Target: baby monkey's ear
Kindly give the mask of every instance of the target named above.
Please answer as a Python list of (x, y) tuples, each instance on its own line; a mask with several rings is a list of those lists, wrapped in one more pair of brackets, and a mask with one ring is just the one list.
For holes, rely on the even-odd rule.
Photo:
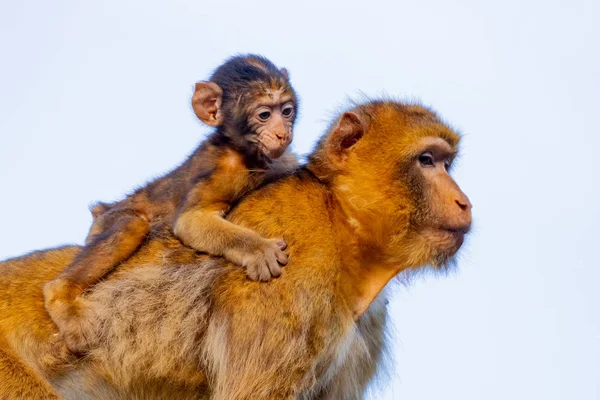
[(215, 83), (207, 81), (204, 81), (196, 83), (194, 93), (192, 99), (192, 106), (198, 118), (207, 125), (215, 127), (221, 125), (223, 121), (221, 109), (222, 101), (222, 89)]

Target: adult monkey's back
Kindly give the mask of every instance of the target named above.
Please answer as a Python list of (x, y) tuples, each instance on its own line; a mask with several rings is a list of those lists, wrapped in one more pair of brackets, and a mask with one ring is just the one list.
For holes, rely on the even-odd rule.
[(45, 389), (44, 380), (53, 384), (66, 398), (120, 398), (309, 399), (360, 399), (381, 358), (386, 310), (379, 292), (399, 271), (429, 264), (440, 267), (448, 263), (460, 247), (471, 223), (470, 203), (447, 172), (457, 151), (459, 137), (431, 112), (421, 107), (391, 102), (373, 102), (343, 114), (311, 155), (308, 166), (293, 176), (263, 188), (240, 204), (228, 217), (268, 237), (283, 237), (290, 246), (290, 263), (281, 278), (269, 283), (248, 282), (243, 271), (218, 259), (197, 255), (170, 237), (154, 238), (104, 283), (99, 284), (88, 297), (90, 307), (97, 317), (88, 326), (95, 348), (87, 358), (70, 365), (42, 304), (41, 285), (55, 275), (77, 253), (77, 248), (50, 250), (0, 264), (0, 328), (6, 340), (0, 343), (0, 387)]

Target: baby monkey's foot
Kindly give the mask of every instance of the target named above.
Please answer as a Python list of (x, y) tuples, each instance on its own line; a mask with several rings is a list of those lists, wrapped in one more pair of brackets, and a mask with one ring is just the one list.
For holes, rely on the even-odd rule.
[(59, 333), (69, 350), (75, 354), (83, 354), (89, 349), (89, 341), (86, 339), (84, 321), (81, 317), (84, 304), (84, 300), (76, 296), (81, 292), (78, 287), (71, 282), (65, 279), (60, 278), (47, 283), (44, 287), (45, 306), (52, 319), (59, 329)]
[[(82, 355), (88, 352), (91, 347), (90, 345), (90, 341), (85, 333), (90, 331), (85, 327), (85, 319), (74, 313), (68, 320), (64, 321), (60, 328), (60, 333), (69, 351), (77, 355)], [(80, 313), (80, 309), (77, 309), (76, 313)]]
[(242, 250), (233, 250), (228, 252), (224, 256), (230, 260), (242, 266), (246, 269), (247, 276), (252, 280), (265, 282), (270, 281), (272, 277), (278, 277), (282, 274), (280, 265), (286, 265), (288, 261), (288, 256), (284, 251), (288, 245), (282, 239), (267, 239), (261, 238), (250, 248)]

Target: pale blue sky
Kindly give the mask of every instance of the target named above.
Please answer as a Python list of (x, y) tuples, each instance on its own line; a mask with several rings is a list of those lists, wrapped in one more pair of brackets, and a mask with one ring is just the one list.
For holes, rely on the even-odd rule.
[(0, 4), (0, 152), (1, 208), (0, 259), (66, 243), (81, 243), (92, 220), (86, 206), (94, 200), (114, 200), (141, 183), (181, 162), (208, 131), (198, 123), (188, 104), (194, 82), (205, 78), (222, 60), (237, 52), (260, 52), (288, 69), (303, 103), (293, 148), (305, 155), (327, 125), (334, 110), (348, 96), (385, 94), (424, 101), (464, 134), (463, 153), (454, 175), (474, 204), (475, 229), (460, 258), (458, 270), (447, 277), (425, 276), (395, 290), (390, 309), (396, 327), (391, 339), (395, 363), (383, 394), (373, 399), (573, 399), (596, 400), (600, 398), (600, 260), (599, 130), (597, 119), (600, 107), (600, 2), (596, 1), (504, 1), (320, 2), (140, 1), (20, 1)]

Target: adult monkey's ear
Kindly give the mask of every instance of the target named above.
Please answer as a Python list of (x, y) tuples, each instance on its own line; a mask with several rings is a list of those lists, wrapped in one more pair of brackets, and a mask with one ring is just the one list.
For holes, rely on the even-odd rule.
[(204, 81), (196, 83), (194, 93), (192, 99), (192, 106), (196, 115), (201, 121), (210, 126), (216, 127), (222, 124), (223, 120), (221, 109), (222, 101), (222, 90), (216, 83), (208, 81)]
[(327, 149), (327, 154), (330, 161), (340, 168), (352, 150), (362, 137), (368, 128), (368, 122), (366, 118), (354, 112), (345, 112), (340, 118), (337, 124), (333, 129), (328, 140)]
[(368, 130), (370, 125), (370, 117), (360, 109), (344, 113), (335, 123), (325, 136), (321, 139), (313, 152), (308, 158), (307, 168), (319, 179), (325, 182), (330, 182), (339, 173), (347, 169), (347, 162), (349, 157), (356, 148), (358, 143)]

